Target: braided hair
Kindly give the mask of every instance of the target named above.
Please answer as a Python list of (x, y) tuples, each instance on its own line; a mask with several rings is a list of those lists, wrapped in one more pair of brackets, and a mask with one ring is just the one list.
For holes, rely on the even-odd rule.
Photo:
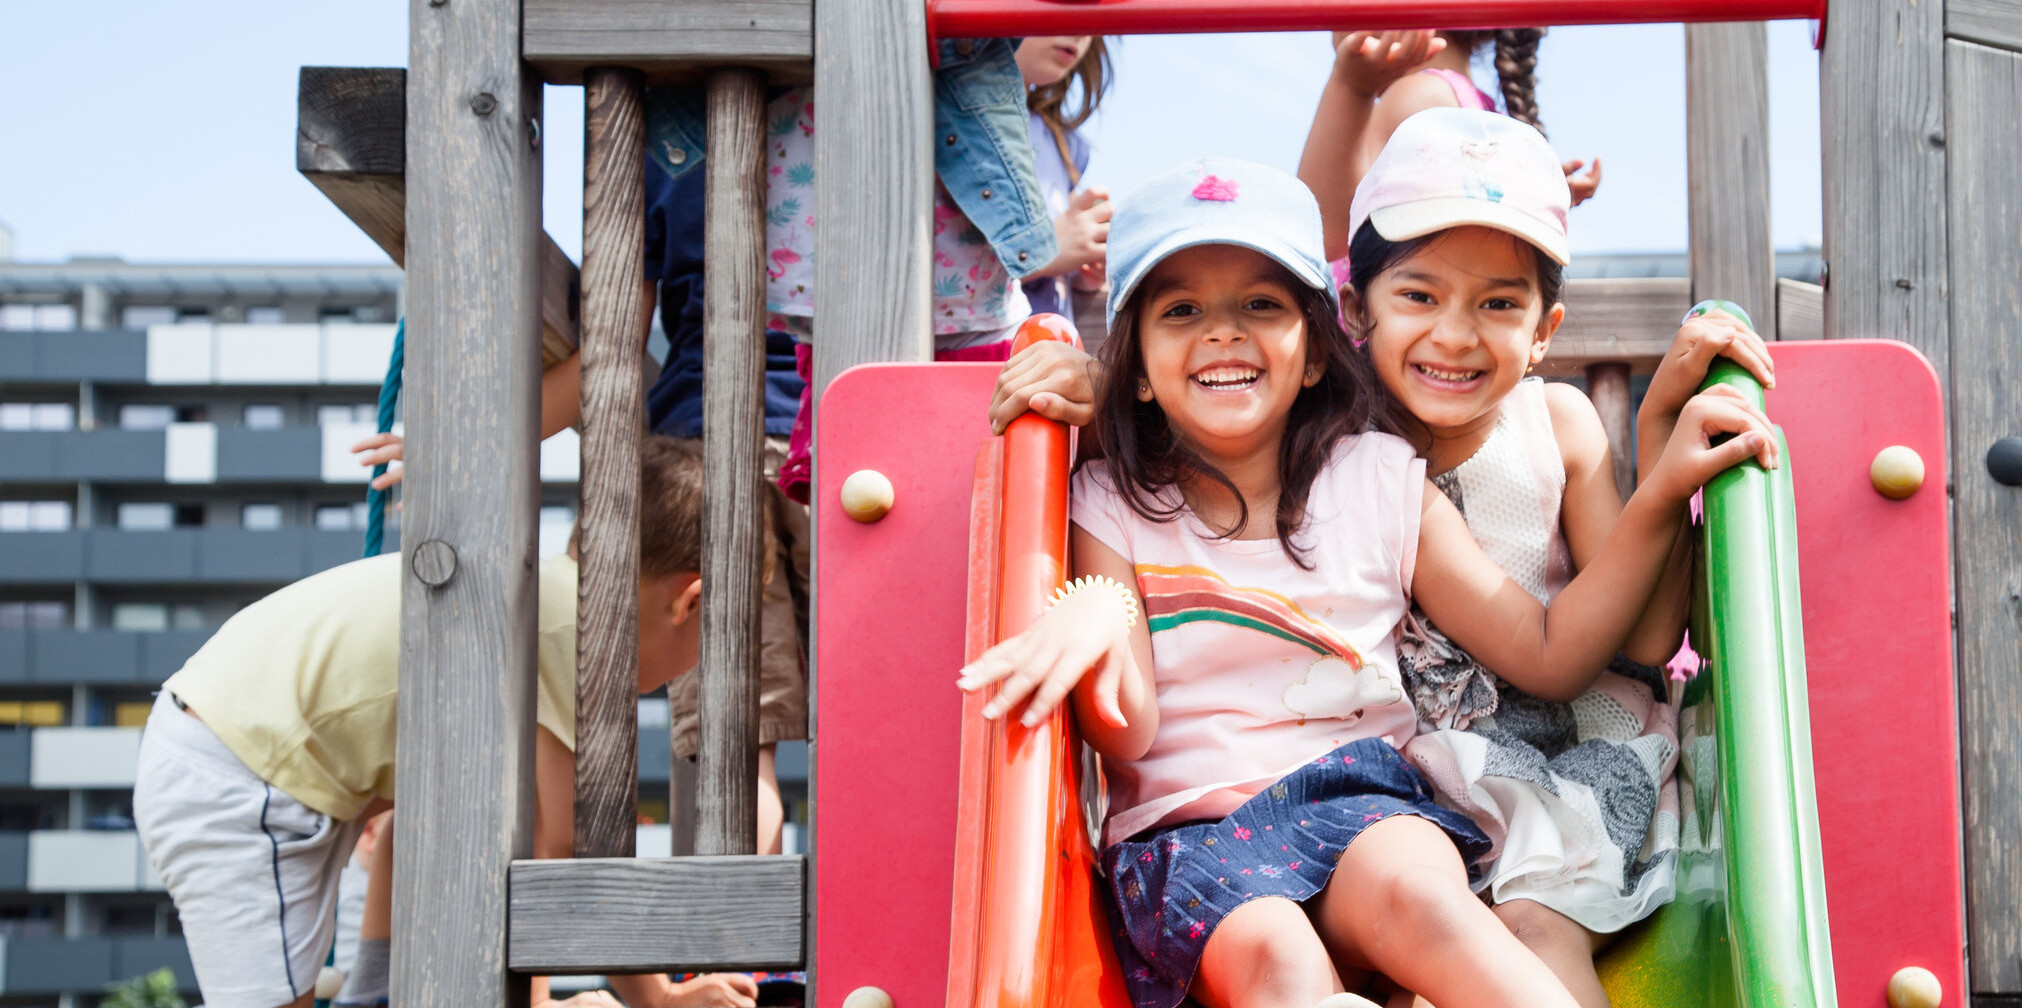
[(1538, 117), (1534, 72), (1539, 44), (1544, 32), (1543, 28), (1515, 28), (1496, 30), (1494, 64), (1499, 80), (1507, 115), (1544, 132)]
[(1538, 117), (1534, 72), (1539, 44), (1545, 30), (1541, 28), (1443, 30), (1439, 32), (1451, 45), (1472, 54), (1485, 43), (1494, 41), (1493, 64), (1498, 76), (1506, 115), (1544, 132)]

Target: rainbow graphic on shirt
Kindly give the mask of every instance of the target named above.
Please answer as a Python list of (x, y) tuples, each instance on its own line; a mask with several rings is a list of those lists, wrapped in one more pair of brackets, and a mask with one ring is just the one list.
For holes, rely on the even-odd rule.
[(1364, 662), (1356, 649), (1325, 623), (1313, 617), (1289, 598), (1262, 588), (1233, 586), (1213, 571), (1202, 567), (1138, 565), (1135, 569), (1146, 612), (1148, 629), (1153, 633), (1196, 622), (1209, 621), (1256, 630), (1309, 649), (1317, 655), (1342, 659), (1354, 670), (1360, 670)]

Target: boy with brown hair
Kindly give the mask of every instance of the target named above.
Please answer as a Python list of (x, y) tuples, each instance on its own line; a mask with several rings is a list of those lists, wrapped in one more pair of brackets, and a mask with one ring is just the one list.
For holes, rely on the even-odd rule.
[[(135, 794), (135, 821), (152, 863), (176, 903), (204, 1002), (216, 1008), (306, 1007), (333, 933), (338, 878), (364, 821), (394, 802), (400, 608), (400, 555), (388, 554), (345, 564), (291, 584), (238, 613), (164, 685), (143, 735)], [(697, 450), (657, 436), (643, 443), (638, 690), (649, 693), (695, 665), (699, 646), (701, 457)], [(535, 856), (569, 857), (573, 822), (577, 569), (572, 554), (544, 560), (538, 572)], [(613, 985), (633, 1006), (684, 1006), (691, 991), (660, 976), (613, 977)]]

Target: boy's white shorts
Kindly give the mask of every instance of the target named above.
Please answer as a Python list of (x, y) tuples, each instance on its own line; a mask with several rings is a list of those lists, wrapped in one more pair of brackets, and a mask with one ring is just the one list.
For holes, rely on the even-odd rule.
[(134, 801), (135, 823), (151, 862), (174, 900), (204, 1001), (211, 1008), (275, 1008), (311, 991), (332, 943), (339, 877), (356, 841), (361, 822), (332, 820), (256, 777), (201, 721), (178, 709), (164, 692), (152, 709), (141, 742)]

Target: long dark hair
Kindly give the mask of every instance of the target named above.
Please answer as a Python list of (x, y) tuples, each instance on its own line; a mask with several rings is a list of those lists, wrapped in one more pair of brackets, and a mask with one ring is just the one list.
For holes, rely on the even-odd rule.
[(1506, 114), (1545, 133), (1540, 121), (1536, 95), (1535, 69), (1539, 45), (1545, 30), (1541, 28), (1510, 28), (1494, 30), (1452, 30), (1439, 33), (1452, 44), (1471, 53), (1483, 43), (1492, 39), (1495, 45), (1493, 65), (1497, 73)]
[[(1400, 430), (1396, 409), (1377, 377), (1367, 355), (1354, 350), (1334, 302), (1274, 262), (1283, 283), (1293, 292), (1306, 324), (1308, 360), (1322, 365), (1322, 375), (1316, 385), (1302, 389), (1294, 400), (1279, 452), (1280, 491), (1274, 516), (1277, 538), (1288, 557), (1301, 568), (1312, 569), (1304, 547), (1294, 541), (1311, 489), (1338, 439), (1373, 429), (1393, 433)], [(1193, 479), (1210, 479), (1229, 490), (1239, 505), (1235, 527), (1216, 531), (1230, 539), (1249, 525), (1249, 504), (1231, 480), (1177, 435), (1159, 403), (1139, 401), (1135, 391), (1145, 376), (1136, 316), (1145, 292), (1141, 285), (1118, 313), (1100, 353), (1104, 365), (1096, 424), (1117, 491), (1137, 515), (1155, 523), (1175, 520), (1186, 505), (1164, 491)]]
[[(1028, 92), (1028, 110), (1039, 115), (1058, 147), (1072, 186), (1079, 186), (1080, 174), (1070, 153), (1068, 134), (1081, 126), (1094, 114), (1113, 78), (1113, 64), (1103, 36), (1092, 36), (1089, 47), (1069, 74), (1056, 82), (1031, 88)], [(1076, 109), (1068, 112), (1067, 103), (1076, 92), (1077, 84), (1080, 103)]]

